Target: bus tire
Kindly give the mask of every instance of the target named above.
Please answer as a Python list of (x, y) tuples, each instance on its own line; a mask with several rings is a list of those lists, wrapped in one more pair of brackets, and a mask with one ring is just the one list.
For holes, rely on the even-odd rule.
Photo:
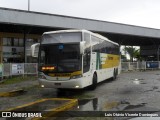
[(116, 79), (118, 75), (118, 67), (116, 70)]
[(90, 86), (90, 90), (95, 90), (97, 86), (97, 75), (98, 74), (94, 73), (92, 81), (92, 85)]
[(115, 80), (117, 76), (117, 73), (115, 69), (114, 68), (113, 75), (112, 79)]

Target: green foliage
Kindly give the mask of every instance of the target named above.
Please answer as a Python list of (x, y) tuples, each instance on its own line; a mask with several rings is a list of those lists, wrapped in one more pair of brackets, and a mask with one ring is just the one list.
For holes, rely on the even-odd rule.
[(126, 56), (121, 54), (121, 58), (124, 62), (125, 61), (127, 60)]
[(130, 57), (130, 61), (132, 61), (132, 63), (134, 58), (140, 59), (140, 49), (135, 49), (137, 48), (130, 46), (128, 46), (126, 47), (122, 50), (126, 51), (127, 55), (128, 53)]
[(17, 76), (15, 77), (4, 79), (4, 80), (1, 84), (5, 85), (9, 84), (13, 84), (25, 81), (30, 80), (36, 80), (36, 77), (34, 76), (23, 76), (25, 77), (21, 76)]

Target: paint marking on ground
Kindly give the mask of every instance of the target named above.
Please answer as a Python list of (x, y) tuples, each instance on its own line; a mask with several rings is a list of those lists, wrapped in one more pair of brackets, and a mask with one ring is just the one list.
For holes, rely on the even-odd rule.
[(2, 92), (0, 93), (0, 97), (12, 97), (24, 94), (26, 92), (22, 89), (17, 89), (19, 90), (15, 90), (7, 92)]
[(78, 101), (77, 99), (73, 99), (59, 98), (49, 98), (45, 99), (41, 99), (34, 102), (33, 102), (19, 106), (17, 106), (17, 107), (6, 110), (4, 111), (13, 112), (28, 112), (30, 111), (35, 112), (33, 111), (42, 113), (42, 118), (41, 118), (36, 117), (31, 119), (33, 120), (38, 120), (43, 119), (43, 120), (48, 118), (51, 117), (56, 117), (59, 113), (70, 109), (77, 105), (78, 105)]

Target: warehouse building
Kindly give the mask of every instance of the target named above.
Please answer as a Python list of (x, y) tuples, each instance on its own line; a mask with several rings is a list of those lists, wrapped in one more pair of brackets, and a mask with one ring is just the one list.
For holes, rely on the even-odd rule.
[(122, 45), (141, 46), (141, 55), (142, 55), (147, 58), (148, 56), (152, 56), (155, 60), (159, 60), (160, 31), (159, 29), (155, 29), (137, 26), (115, 23), (97, 20), (89, 19), (58, 15), (42, 13), (29, 11), (19, 10), (4, 8), (0, 8), (0, 62), (2, 63), (6, 62), (7, 63), (18, 63), (25, 62), (29, 63), (36, 62), (36, 58), (32, 58), (30, 52), (30, 46), (35, 43), (40, 41), (41, 36), (43, 32), (50, 31), (65, 29), (86, 29), (101, 34), (118, 43)]

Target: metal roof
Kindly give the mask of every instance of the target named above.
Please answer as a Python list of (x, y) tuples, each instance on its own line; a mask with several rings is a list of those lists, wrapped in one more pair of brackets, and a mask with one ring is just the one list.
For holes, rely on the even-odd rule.
[[(67, 16), (51, 14), (36, 12), (29, 11), (19, 10), (4, 8), (0, 8), (0, 24), (2, 27), (0, 30), (1, 33), (1, 29), (3, 29), (4, 32), (7, 28), (5, 27), (8, 26), (8, 32), (10, 30), (9, 28), (11, 24), (13, 29), (16, 29), (14, 31), (24, 28), (30, 27), (35, 28), (34, 32), (36, 33), (36, 29), (38, 34), (40, 34), (49, 30), (66, 29), (84, 29), (99, 33), (103, 35), (116, 42), (119, 41), (123, 42), (126, 44), (130, 44), (130, 42), (134, 43), (135, 45), (137, 42), (141, 42), (138, 44), (143, 44), (142, 40), (150, 41), (154, 39), (157, 41), (153, 43), (159, 42), (158, 43), (160, 44), (160, 30), (158, 29), (149, 28), (137, 26), (122, 24), (104, 21), (90, 19), (82, 18)], [(131, 41), (131, 39), (138, 40), (136, 41)], [(18, 29), (17, 28), (18, 25)]]

